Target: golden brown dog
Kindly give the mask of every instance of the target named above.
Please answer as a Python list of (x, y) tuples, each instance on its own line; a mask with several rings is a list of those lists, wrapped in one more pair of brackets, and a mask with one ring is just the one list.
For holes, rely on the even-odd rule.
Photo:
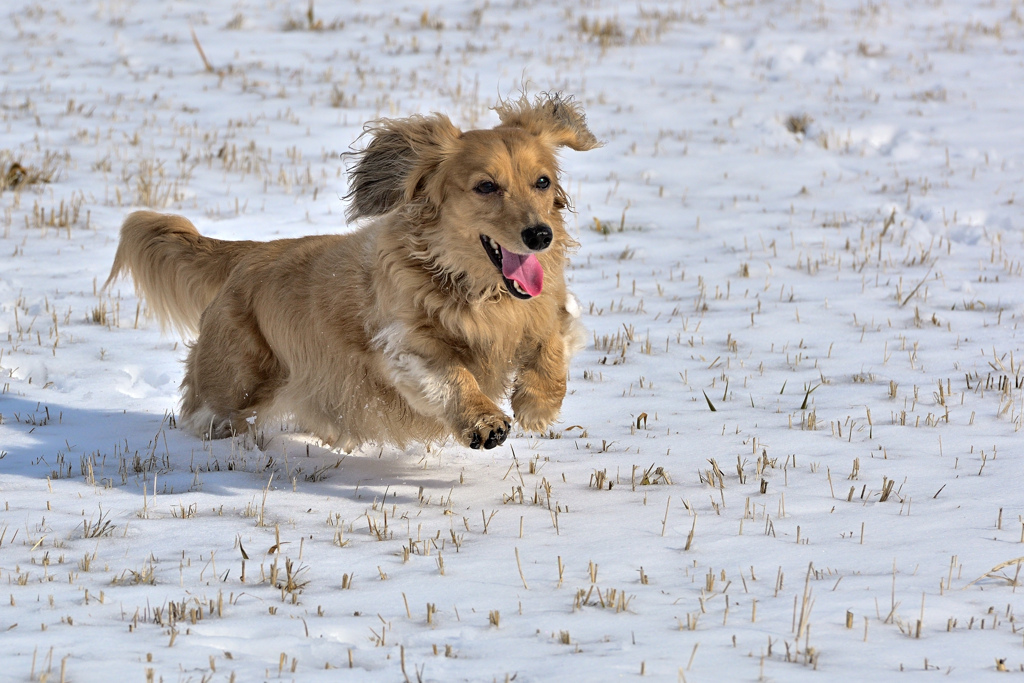
[(517, 423), (525, 430), (541, 431), (557, 418), (565, 393), (568, 363), (583, 337), (574, 300), (566, 289), (563, 272), (573, 240), (566, 234), (562, 213), (569, 201), (559, 182), (556, 149), (562, 146), (584, 151), (598, 146), (579, 104), (556, 95), (498, 103), (499, 126), (489, 130), (460, 131), (443, 114), (380, 121), (367, 127), (369, 142), (350, 170), (349, 219), (372, 219), (354, 233), (260, 242), (203, 238), (184, 217), (139, 211), (127, 217), (107, 285), (127, 271), (161, 323), (198, 336), (188, 355), (183, 383), (182, 423), (202, 437), (216, 438), (253, 432), (270, 418), (288, 417), (329, 444), (349, 449), (363, 442), (434, 442), (450, 435), (471, 448), (492, 448), (504, 442), (512, 422), (498, 404), (508, 398)]

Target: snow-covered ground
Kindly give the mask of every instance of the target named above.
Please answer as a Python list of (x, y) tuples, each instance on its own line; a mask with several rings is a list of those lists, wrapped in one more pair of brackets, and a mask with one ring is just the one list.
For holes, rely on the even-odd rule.
[[(4, 5), (0, 34), (0, 578), (0, 680), (128, 681), (337, 680), (377, 681), (720, 680), (902, 680), (901, 670), (968, 682), (1024, 667), (1020, 564), (1024, 551), (1024, 348), (1024, 196), (1024, 7), (1018, 2), (903, 0), (815, 2), (452, 2), (421, 5), (360, 2), (89, 0), (54, 4), (15, 0)], [(495, 125), (490, 105), (522, 88), (575, 94), (604, 148), (563, 156), (579, 248), (569, 275), (592, 338), (573, 365), (562, 421), (550, 436), (517, 434), (498, 450), (368, 448), (346, 455), (284, 431), (263, 452), (227, 442), (205, 443), (174, 427), (185, 344), (149, 321), (127, 281), (101, 295), (122, 217), (139, 206), (184, 213), (212, 237), (263, 239), (344, 230), (345, 152), (368, 120), (441, 110), (464, 128)]]

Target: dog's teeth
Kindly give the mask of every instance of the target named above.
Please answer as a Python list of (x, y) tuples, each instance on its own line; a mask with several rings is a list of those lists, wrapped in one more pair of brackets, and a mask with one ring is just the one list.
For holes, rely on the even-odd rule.
[(526, 295), (528, 294), (521, 286), (518, 282), (514, 281), (512, 281), (513, 287), (520, 293)]
[(493, 238), (488, 237), (489, 244), (492, 250), (496, 253), (500, 253), (500, 248)]

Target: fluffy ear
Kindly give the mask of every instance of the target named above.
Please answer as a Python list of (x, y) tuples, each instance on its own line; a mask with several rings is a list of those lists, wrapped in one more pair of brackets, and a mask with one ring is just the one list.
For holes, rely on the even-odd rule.
[(405, 119), (382, 119), (366, 126), (364, 133), (372, 138), (363, 150), (354, 154), (356, 161), (349, 171), (350, 193), (344, 198), (352, 200), (346, 214), (349, 220), (380, 215), (412, 200), (423, 188), (428, 177), (433, 173), (444, 158), (453, 151), (461, 133), (445, 115), (434, 114), (430, 116), (416, 116)]
[(541, 93), (531, 103), (524, 93), (517, 101), (501, 100), (494, 109), (501, 121), (500, 127), (517, 127), (541, 138), (553, 146), (567, 146), (577, 151), (589, 150), (601, 145), (587, 126), (582, 106), (571, 97), (563, 98), (560, 94)]

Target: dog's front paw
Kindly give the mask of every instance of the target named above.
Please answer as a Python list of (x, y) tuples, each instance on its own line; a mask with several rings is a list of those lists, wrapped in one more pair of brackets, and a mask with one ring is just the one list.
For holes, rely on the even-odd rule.
[(503, 414), (497, 414), (481, 416), (474, 425), (461, 431), (461, 442), (473, 449), (491, 449), (504, 443), (510, 430), (510, 419)]
[(515, 394), (512, 399), (512, 405), (516, 420), (519, 425), (523, 430), (531, 432), (544, 432), (558, 417), (561, 406), (561, 397), (542, 397), (532, 392), (520, 391)]
[(517, 413), (516, 417), (516, 421), (524, 431), (537, 433), (544, 432), (556, 419), (558, 415), (558, 410), (547, 411), (542, 415), (530, 412), (521, 413)]

